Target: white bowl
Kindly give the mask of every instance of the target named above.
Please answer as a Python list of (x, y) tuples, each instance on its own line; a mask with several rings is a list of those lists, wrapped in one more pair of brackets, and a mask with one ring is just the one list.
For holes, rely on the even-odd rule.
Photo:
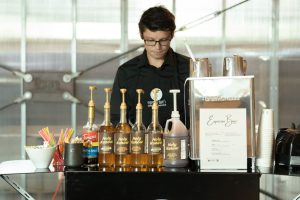
[(25, 146), (25, 151), (26, 149), (27, 154), (32, 162), (35, 166), (37, 168), (48, 168), (53, 158), (53, 155), (56, 149), (56, 146), (52, 147), (43, 147), (43, 145), (40, 145), (36, 146)]

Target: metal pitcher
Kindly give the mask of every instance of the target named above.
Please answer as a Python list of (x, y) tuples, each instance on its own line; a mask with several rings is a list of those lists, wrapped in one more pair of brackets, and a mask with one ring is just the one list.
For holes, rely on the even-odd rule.
[(244, 76), (246, 73), (247, 67), (247, 61), (242, 59), (244, 58), (238, 55), (234, 55), (233, 57), (225, 57), (223, 63), (223, 76)]
[(190, 61), (190, 75), (193, 77), (210, 77), (212, 74), (212, 68), (210, 63), (209, 62), (208, 58), (196, 58), (194, 62), (191, 58)]

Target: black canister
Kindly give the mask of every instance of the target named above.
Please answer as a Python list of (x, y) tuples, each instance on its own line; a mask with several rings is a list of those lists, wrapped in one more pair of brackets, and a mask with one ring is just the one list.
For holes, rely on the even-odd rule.
[(64, 165), (70, 167), (79, 167), (84, 163), (83, 152), (83, 143), (65, 143), (64, 154)]

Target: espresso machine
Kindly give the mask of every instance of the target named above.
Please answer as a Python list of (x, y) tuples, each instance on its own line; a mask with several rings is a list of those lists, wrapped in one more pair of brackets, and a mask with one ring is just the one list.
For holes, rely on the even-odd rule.
[(280, 129), (276, 137), (275, 148), (275, 164), (278, 165), (283, 165), (289, 167), (300, 167), (300, 127), (297, 128), (294, 127), (290, 128), (284, 128)]
[(245, 76), (247, 65), (246, 61), (241, 56), (235, 55), (231, 57), (225, 57), (223, 64), (223, 76), (212, 77), (212, 68), (208, 58), (196, 59), (190, 59), (190, 76), (187, 80), (189, 83), (189, 98), (190, 120), (190, 158), (193, 162), (193, 166), (201, 170), (201, 151), (200, 140), (202, 132), (200, 124), (201, 120), (200, 113), (202, 109), (239, 109), (241, 108), (246, 110), (246, 132), (247, 158), (245, 158), (247, 163), (247, 170), (254, 169), (255, 163), (255, 123), (254, 116), (255, 118), (254, 107), (254, 76)]

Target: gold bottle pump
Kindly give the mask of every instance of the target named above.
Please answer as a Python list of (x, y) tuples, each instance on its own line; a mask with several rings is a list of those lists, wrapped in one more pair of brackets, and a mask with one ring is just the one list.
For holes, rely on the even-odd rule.
[(155, 128), (157, 126), (158, 118), (157, 120), (158, 114), (158, 109), (157, 96), (158, 88), (156, 88), (152, 90), (154, 98), (154, 101), (152, 107), (152, 113), (153, 111), (152, 117), (152, 121)]
[(106, 96), (106, 100), (104, 104), (104, 125), (107, 126), (111, 124), (110, 121), (110, 106), (111, 108), (109, 100), (109, 93), (113, 90), (110, 88), (104, 88), (104, 91)]
[(97, 89), (96, 88), (95, 86), (89, 86), (90, 94), (90, 100), (88, 104), (88, 118), (89, 126), (91, 127), (89, 127), (91, 130), (94, 122), (95, 116), (95, 104), (93, 98), (93, 91)]
[[(137, 89), (136, 91), (138, 95), (138, 102), (136, 106), (136, 110), (137, 114), (136, 118), (137, 124), (140, 124), (138, 125), (142, 124), (142, 118), (141, 114), (143, 107), (141, 103), (141, 94), (142, 94), (145, 92), (141, 89)], [(138, 126), (138, 131), (140, 131), (139, 128), (140, 130), (140, 126)]]
[(127, 90), (127, 89), (121, 88), (123, 89), (120, 89), (121, 94), (122, 92), (122, 101), (120, 106), (121, 112), (120, 121), (121, 123), (125, 123), (127, 122), (126, 117), (126, 112), (127, 106), (125, 102), (125, 94)]

